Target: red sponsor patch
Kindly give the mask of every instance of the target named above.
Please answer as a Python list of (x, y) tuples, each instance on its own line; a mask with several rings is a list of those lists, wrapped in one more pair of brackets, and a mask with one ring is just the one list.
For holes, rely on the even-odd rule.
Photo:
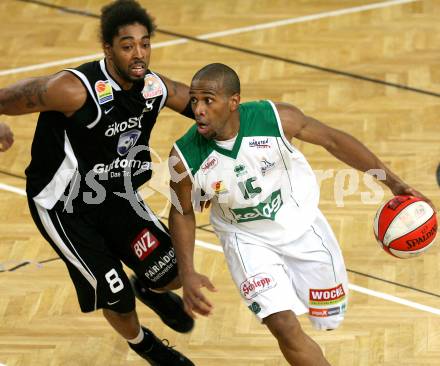
[(212, 189), (214, 190), (215, 194), (223, 194), (228, 192), (224, 185), (223, 181), (216, 181), (211, 184)]
[(149, 99), (154, 98), (158, 96), (163, 95), (163, 89), (158, 77), (152, 74), (147, 74), (144, 79), (144, 87), (142, 91), (142, 94), (145, 99)]
[(328, 315), (328, 309), (327, 309), (309, 308), (309, 313), (311, 316), (318, 317), (327, 317)]
[(276, 282), (274, 278), (270, 274), (266, 273), (261, 273), (251, 277), (247, 279), (240, 285), (240, 289), (241, 293), (245, 298), (249, 300), (262, 293), (276, 286)]
[(106, 87), (106, 86), (105, 82), (100, 80), (101, 81), (96, 82), (95, 88), (98, 93), (101, 93), (105, 91)]
[(211, 169), (215, 167), (218, 163), (218, 159), (215, 157), (210, 157), (202, 167), (202, 172), (205, 174)]
[(141, 260), (143, 260), (153, 252), (155, 248), (159, 245), (159, 240), (147, 229), (143, 229), (132, 242), (131, 246), (136, 256)]
[(342, 284), (340, 284), (334, 288), (326, 289), (309, 289), (309, 299), (311, 304), (334, 303), (338, 302), (345, 297), (345, 293), (343, 289)]

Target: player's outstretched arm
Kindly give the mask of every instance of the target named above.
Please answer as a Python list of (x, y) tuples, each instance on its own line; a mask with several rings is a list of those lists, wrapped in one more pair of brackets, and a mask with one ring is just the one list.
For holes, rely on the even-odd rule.
[(191, 200), (192, 184), (191, 180), (181, 160), (174, 148), (170, 154), (170, 172), (171, 178), (170, 183), (172, 204), (169, 216), (169, 228), (178, 263), (179, 273), (183, 289), (183, 298), (185, 310), (191, 317), (195, 318), (195, 313), (207, 316), (212, 312), (213, 306), (200, 289), (205, 287), (212, 291), (216, 291), (216, 289), (207, 277), (195, 271), (193, 257), (194, 257), (195, 233), (196, 222)]
[[(50, 111), (58, 111), (70, 116), (84, 104), (87, 96), (85, 88), (79, 80), (69, 72), (61, 72), (54, 75), (27, 79), (23, 80), (4, 88), (0, 89), (0, 114), (11, 115), (21, 115), (35, 112)], [(0, 152), (8, 150), (13, 144), (13, 135), (11, 130), (8, 125), (0, 122)]]
[(166, 102), (166, 106), (183, 115), (190, 118), (195, 118), (191, 108), (190, 101), (189, 91), (189, 87), (183, 83), (172, 80), (162, 75), (160, 75), (162, 79), (166, 85), (168, 90), (168, 97)]
[(394, 195), (411, 195), (419, 197), (427, 201), (433, 207), (432, 202), (422, 194), (408, 185), (388, 168), (379, 158), (362, 143), (354, 137), (342, 131), (333, 128), (311, 117), (305, 115), (297, 108), (291, 105), (283, 103), (277, 103), (276, 106), (279, 113), (285, 135), (290, 140), (294, 137), (303, 141), (323, 146), (328, 151), (337, 158), (352, 167), (363, 172), (367, 172), (370, 170), (382, 170), (385, 174), (385, 180), (382, 182), (387, 185)]
[(52, 111), (59, 111), (69, 116), (79, 109), (85, 103), (87, 95), (85, 88), (79, 79), (69, 72), (65, 71), (52, 75), (33, 78), (23, 80), (4, 88), (0, 89), (0, 114), (13, 115), (21, 115), (35, 112)]

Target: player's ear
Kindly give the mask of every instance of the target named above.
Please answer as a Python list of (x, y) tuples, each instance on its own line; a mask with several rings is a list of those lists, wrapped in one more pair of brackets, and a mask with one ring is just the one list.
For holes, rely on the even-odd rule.
[(103, 50), (106, 58), (111, 59), (112, 54), (111, 49), (112, 49), (112, 45), (108, 43), (104, 43), (103, 46)]
[(240, 94), (236, 93), (230, 97), (230, 105), (231, 113), (239, 108), (240, 100)]

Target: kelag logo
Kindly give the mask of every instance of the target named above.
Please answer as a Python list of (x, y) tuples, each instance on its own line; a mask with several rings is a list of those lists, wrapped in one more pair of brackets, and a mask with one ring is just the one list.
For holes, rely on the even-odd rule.
[(270, 196), (256, 206), (253, 207), (230, 209), (231, 212), (238, 223), (253, 221), (259, 220), (268, 219), (273, 221), (277, 213), (283, 204), (280, 190), (276, 190), (278, 191), (273, 192)]

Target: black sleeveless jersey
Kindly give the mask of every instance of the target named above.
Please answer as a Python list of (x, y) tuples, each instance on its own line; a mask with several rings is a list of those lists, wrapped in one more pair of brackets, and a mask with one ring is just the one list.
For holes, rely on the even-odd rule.
[(27, 193), (40, 205), (47, 209), (57, 208), (66, 209), (67, 202), (73, 210), (82, 210), (100, 203), (115, 192), (125, 192), (127, 181), (134, 190), (151, 178), (151, 158), (149, 150), (149, 138), (159, 112), (165, 104), (167, 97), (167, 88), (159, 76), (148, 70), (144, 80), (134, 83), (130, 90), (123, 90), (110, 75), (106, 68), (105, 59), (84, 64), (75, 69), (65, 69), (80, 79), (87, 91), (87, 99), (84, 105), (69, 118), (59, 112), (50, 111), (40, 113), (32, 146), (32, 161), (26, 170), (27, 180)]

